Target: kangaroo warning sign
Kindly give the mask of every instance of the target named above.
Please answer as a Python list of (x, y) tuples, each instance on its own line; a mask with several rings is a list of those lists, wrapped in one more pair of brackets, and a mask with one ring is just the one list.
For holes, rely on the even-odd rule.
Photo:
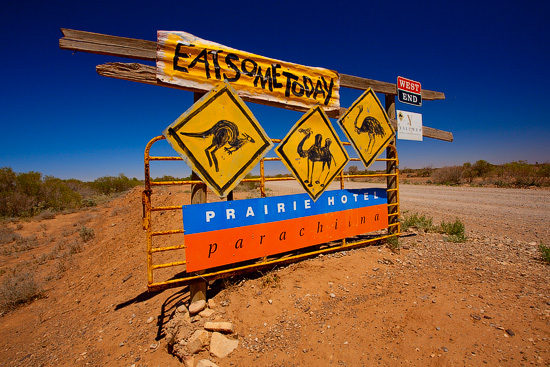
[(220, 83), (169, 126), (163, 133), (169, 143), (184, 160), (218, 196), (225, 197), (271, 148), (273, 144), (252, 113), (244, 103), (237, 95), (228, 83)]
[(420, 106), (422, 105), (421, 86), (420, 82), (415, 81), (398, 76), (397, 81), (398, 101), (404, 103), (412, 105)]

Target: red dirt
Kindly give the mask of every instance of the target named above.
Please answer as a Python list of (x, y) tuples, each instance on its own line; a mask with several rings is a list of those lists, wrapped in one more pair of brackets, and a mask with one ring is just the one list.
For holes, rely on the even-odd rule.
[[(538, 241), (549, 243), (550, 191), (439, 187), (402, 185), (401, 195), (402, 209), (429, 214), (436, 223), (458, 217), (465, 223), (469, 240), (465, 243), (447, 243), (442, 235), (408, 232), (399, 240), (404, 249), (397, 255), (384, 246), (374, 246), (322, 256), (276, 269), (268, 273), (214, 284), (208, 296), (214, 300), (216, 313), (235, 324), (239, 340), (239, 348), (225, 359), (217, 359), (204, 352), (195, 359), (210, 358), (220, 366), (319, 366), (421, 365), (426, 366), (487, 365), (491, 366), (550, 365), (550, 266), (539, 261)], [(137, 189), (108, 203), (89, 210), (40, 221), (35, 220), (7, 224), (22, 236), (37, 235), (39, 246), (31, 250), (1, 257), (4, 280), (14, 266), (35, 273), (44, 288), (44, 297), (0, 317), (0, 366), (178, 366), (182, 363), (167, 353), (162, 329), (178, 301), (188, 301), (189, 294), (187, 286), (153, 294), (146, 291), (145, 236), (141, 226), (141, 191)], [(63, 257), (60, 243), (79, 239), (78, 231), (83, 225), (94, 230), (95, 238), (83, 245), (82, 252)], [(186, 190), (159, 190), (159, 203), (169, 198), (183, 204), (190, 202)], [(179, 213), (167, 213), (167, 222), (179, 221)], [(281, 188), (274, 184), (269, 194), (277, 194)], [(238, 192), (235, 198), (245, 198), (248, 193)], [(52, 253), (61, 257), (41, 258)], [(282, 188), (287, 195), (293, 189)]]

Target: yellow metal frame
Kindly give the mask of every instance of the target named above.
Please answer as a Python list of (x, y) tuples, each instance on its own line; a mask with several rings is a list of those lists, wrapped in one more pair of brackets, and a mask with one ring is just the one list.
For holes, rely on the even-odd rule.
[[(153, 254), (158, 253), (186, 249), (184, 244), (161, 247), (153, 247), (153, 238), (166, 235), (182, 235), (181, 243), (183, 243), (183, 221), (180, 228), (160, 231), (154, 231), (151, 216), (152, 212), (181, 211), (183, 205), (169, 206), (152, 206), (153, 186), (175, 186), (199, 184), (204, 184), (199, 180), (171, 181), (152, 182), (150, 175), (150, 161), (181, 161), (182, 157), (156, 156), (150, 156), (150, 151), (153, 144), (166, 138), (162, 136), (157, 136), (149, 141), (144, 151), (145, 189), (142, 194), (143, 214), (143, 228), (146, 232), (147, 246), (147, 270), (148, 280), (147, 285), (149, 290), (156, 290), (189, 284), (202, 280), (212, 280), (225, 277), (243, 272), (257, 270), (266, 267), (300, 260), (320, 254), (358, 247), (399, 236), (401, 232), (399, 219), (400, 215), (399, 204), (399, 179), (398, 158), (396, 148), (392, 144), (388, 147), (396, 158), (380, 158), (375, 161), (395, 162), (395, 173), (355, 175), (344, 175), (343, 170), (339, 176), (341, 189), (345, 189), (344, 184), (346, 178), (385, 177), (395, 176), (396, 183), (395, 188), (387, 188), (387, 192), (396, 192), (396, 201), (388, 204), (388, 229), (387, 234), (357, 241), (350, 243), (345, 239), (339, 240), (340, 244), (332, 244), (327, 247), (303, 253), (272, 258), (263, 258), (255, 263), (221, 270), (210, 269), (200, 273), (191, 274), (183, 270), (178, 271), (177, 275), (168, 280), (154, 282), (154, 270), (172, 267), (185, 267), (186, 261), (153, 264)], [(260, 160), (260, 178), (244, 179), (240, 182), (259, 182), (261, 198), (266, 196), (265, 183), (271, 181), (295, 180), (295, 177), (273, 178), (266, 178), (264, 164), (271, 161), (280, 161), (279, 157), (268, 157)], [(272, 139), (273, 143), (279, 143), (281, 139)], [(360, 161), (360, 158), (351, 158), (350, 161)], [(345, 141), (344, 145), (351, 145)]]

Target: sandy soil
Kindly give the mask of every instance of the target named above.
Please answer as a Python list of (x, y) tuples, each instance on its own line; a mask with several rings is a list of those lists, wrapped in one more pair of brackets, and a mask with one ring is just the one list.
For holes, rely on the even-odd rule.
[[(219, 366), (392, 366), (397, 365), (430, 366), (495, 366), (550, 365), (550, 267), (540, 261), (537, 248), (539, 240), (549, 245), (550, 191), (401, 185), (402, 210), (430, 215), (437, 222), (458, 218), (466, 224), (468, 239), (466, 243), (447, 243), (442, 235), (407, 232), (400, 240), (403, 249), (397, 254), (382, 246), (373, 246), (317, 257), (264, 273), (213, 284), (208, 296), (215, 301), (216, 314), (235, 324), (239, 340), (239, 348), (223, 360), (210, 357), (206, 350), (197, 359), (210, 358)], [(32, 220), (8, 225), (23, 236), (37, 235), (38, 248), (0, 257), (3, 280), (16, 267), (33, 272), (44, 287), (44, 297), (0, 317), (0, 366), (178, 366), (182, 363), (167, 353), (163, 329), (177, 302), (189, 300), (188, 287), (153, 293), (146, 292), (145, 235), (141, 225), (141, 192), (137, 189), (108, 203), (89, 210), (40, 221)], [(189, 203), (189, 190), (179, 189), (157, 190), (158, 203)], [(94, 229), (95, 239), (81, 245), (81, 251), (72, 255), (67, 252), (71, 244), (79, 243), (79, 229), (83, 226)], [(291, 183), (270, 183), (268, 194), (302, 192)], [(179, 213), (168, 213), (165, 221), (179, 221)], [(237, 192), (236, 198), (250, 197), (251, 193)], [(346, 183), (346, 187), (365, 186), (357, 183)]]

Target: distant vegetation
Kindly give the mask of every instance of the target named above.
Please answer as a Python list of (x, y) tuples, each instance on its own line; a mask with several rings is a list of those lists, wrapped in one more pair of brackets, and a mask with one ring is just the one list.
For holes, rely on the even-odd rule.
[[(452, 185), (491, 186), (502, 187), (515, 187), (519, 188), (532, 187), (550, 187), (550, 162), (530, 164), (525, 161), (517, 161), (499, 165), (495, 165), (483, 160), (479, 160), (474, 163), (467, 162), (460, 166), (448, 166), (440, 168), (425, 167), (420, 169), (414, 169), (404, 168), (400, 170), (402, 183), (424, 183), (429, 184)], [(350, 174), (363, 174), (372, 172), (359, 171), (356, 166), (350, 166), (347, 173)]]
[(115, 177), (107, 176), (99, 178), (92, 182), (85, 182), (74, 179), (64, 180), (50, 176), (44, 176), (40, 173), (32, 171), (24, 173), (16, 173), (9, 167), (2, 167), (0, 171), (0, 217), (28, 217), (42, 214), (45, 218), (52, 216), (54, 212), (78, 209), (82, 207), (94, 206), (112, 194), (123, 192), (143, 183), (135, 178), (130, 179), (121, 173)]

